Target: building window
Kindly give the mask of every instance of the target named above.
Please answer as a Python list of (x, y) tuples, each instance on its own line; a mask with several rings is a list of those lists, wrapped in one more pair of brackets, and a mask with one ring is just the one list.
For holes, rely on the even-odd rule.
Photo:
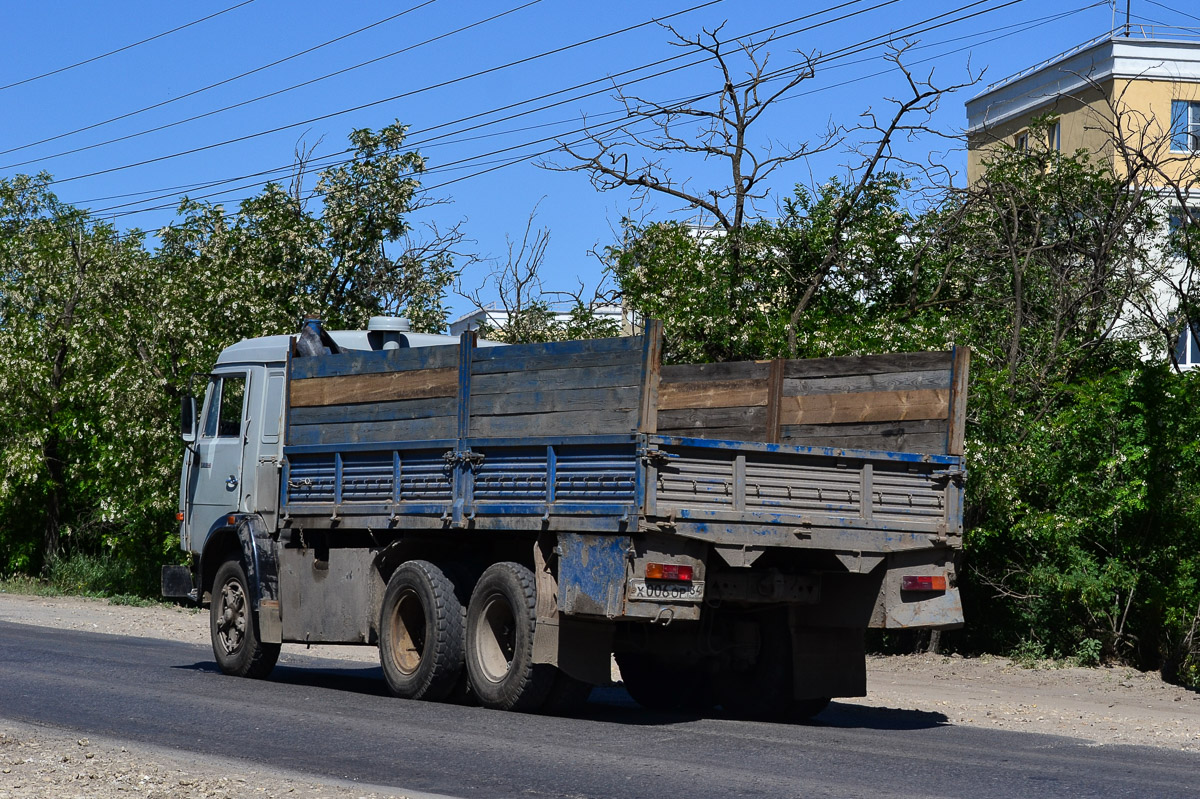
[(1029, 134), (1026, 132), (1017, 135), (1015, 138), (1015, 149), (1019, 152), (1023, 152), (1029, 150)]
[(1181, 368), (1194, 368), (1200, 365), (1200, 343), (1197, 339), (1197, 325), (1186, 325), (1181, 332), (1176, 343), (1174, 355), (1176, 364)]
[(1178, 152), (1194, 152), (1200, 149), (1200, 102), (1192, 101), (1173, 100), (1171, 106), (1171, 150)]
[(1061, 151), (1061, 127), (1059, 122), (1055, 122), (1048, 130), (1048, 141), (1049, 149), (1053, 151)]

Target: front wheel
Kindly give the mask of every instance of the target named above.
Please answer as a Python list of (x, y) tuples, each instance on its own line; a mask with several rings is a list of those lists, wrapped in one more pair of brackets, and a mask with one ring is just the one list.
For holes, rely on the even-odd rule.
[(260, 642), (256, 619), (251, 604), (248, 581), (241, 563), (236, 560), (228, 560), (218, 569), (214, 580), (210, 613), (210, 631), (214, 655), (221, 671), (232, 676), (263, 678), (270, 674), (280, 654), (280, 645)]
[(467, 612), (466, 665), (471, 688), (481, 705), (495, 709), (525, 711), (536, 710), (542, 705), (553, 683), (554, 667), (533, 662), (533, 642), (536, 623), (536, 586), (533, 573), (522, 565), (510, 561), (491, 565), (479, 579), (472, 593)]

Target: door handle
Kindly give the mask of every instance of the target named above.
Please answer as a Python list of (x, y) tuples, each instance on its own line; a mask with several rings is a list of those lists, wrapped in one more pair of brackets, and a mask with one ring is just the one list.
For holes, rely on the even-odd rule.
[(228, 490), (236, 490), (238, 485), (238, 481), (235, 475), (230, 475), (225, 482)]

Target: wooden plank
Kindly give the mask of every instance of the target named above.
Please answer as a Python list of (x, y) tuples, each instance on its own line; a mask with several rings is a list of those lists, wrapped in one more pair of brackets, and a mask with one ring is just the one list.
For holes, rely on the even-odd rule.
[(380, 422), (406, 420), (449, 415), (455, 412), (456, 402), (453, 396), (377, 403), (300, 407), (290, 410), (289, 418), (290, 424), (303, 425), (360, 422)]
[(731, 380), (766, 379), (769, 375), (772, 361), (742, 361), (733, 362), (698, 364), (675, 364), (662, 366), (661, 377), (663, 383), (700, 382)]
[(293, 426), (289, 430), (288, 446), (349, 444), (354, 443), (382, 443), (454, 438), (457, 431), (457, 415), (451, 415), (409, 420)]
[(783, 424), (828, 424), (835, 423), (946, 418), (949, 410), (949, 389), (909, 390), (844, 394), (822, 394), (810, 396), (784, 397), (781, 401), (780, 417)]
[(637, 429), (639, 433), (654, 434), (657, 430), (657, 417), (662, 364), (661, 360), (663, 333), (663, 323), (658, 320), (650, 320), (647, 324), (643, 344), (642, 377), (639, 395), (639, 412)]
[(821, 378), (792, 378), (783, 380), (783, 396), (789, 396), (864, 392), (871, 391), (921, 390), (926, 389), (950, 389), (951, 373), (948, 368), (935, 370), (871, 374)]
[(730, 380), (726, 381), (672, 383), (662, 383), (659, 388), (659, 399), (658, 406), (660, 411), (690, 408), (745, 407), (766, 406), (768, 402), (768, 385), (766, 381)]
[(665, 435), (676, 434), (672, 431), (688, 430), (688, 435), (696, 436), (707, 427), (718, 428), (743, 427), (754, 430), (753, 440), (763, 440), (766, 432), (766, 406), (753, 407), (659, 410), (659, 432)]
[(964, 451), (969, 370), (971, 352), (968, 346), (954, 348), (953, 383), (951, 391), (946, 454), (962, 456)]
[(593, 411), (616, 410), (630, 411), (639, 409), (640, 392), (635, 386), (607, 389), (576, 389), (518, 392), (499, 394), (474, 394), (472, 398), (472, 415), (478, 417), (486, 416), (569, 411)]
[(488, 374), (474, 374), (472, 381), (472, 390), (474, 398), (486, 394), (505, 394), (513, 392), (625, 387), (639, 387), (641, 380), (641, 366), (638, 361), (616, 366), (597, 368), (578, 368), (546, 369)]
[(635, 430), (637, 422), (636, 409), (624, 410), (594, 411), (573, 411), (493, 416), (473, 416), (471, 420), (471, 436), (482, 437), (525, 437), (580, 435), (596, 435), (610, 433), (629, 433)]
[(661, 435), (669, 435), (714, 440), (761, 442), (763, 429), (760, 427), (744, 426), (720, 427), (707, 426), (701, 429), (693, 430), (676, 429), (659, 431)]
[(775, 444), (780, 441), (781, 429), (782, 424), (780, 415), (782, 398), (784, 389), (784, 363), (782, 359), (777, 359), (771, 362), (770, 374), (767, 383), (767, 414), (765, 436), (764, 440)]
[(823, 447), (833, 447), (841, 449), (862, 449), (925, 454), (941, 454), (945, 443), (945, 435), (940, 433), (922, 433), (898, 435), (872, 435), (850, 436), (792, 436), (787, 433), (788, 428), (784, 427), (783, 444), (800, 446)]
[(378, 351), (357, 351), (331, 355), (295, 358), (292, 370), (292, 379), (303, 379), (344, 375), (374, 374), (417, 370), (456, 367), (458, 360), (458, 345), (452, 345), (408, 348)]
[(785, 362), (785, 379), (813, 378), (915, 371), (931, 371), (950, 368), (950, 352), (919, 352), (880, 355), (810, 359), (791, 359)]
[(938, 434), (944, 437), (947, 427), (947, 419), (922, 419), (914, 420), (832, 424), (819, 424), (785, 425), (782, 432), (785, 438), (804, 436), (834, 438), (839, 437), (872, 435), (893, 436), (919, 434)]
[(291, 381), (290, 400), (292, 407), (316, 406), (456, 396), (458, 385), (458, 368), (440, 368), (427, 370), (311, 378)]
[(640, 364), (642, 357), (642, 336), (631, 337), (514, 345), (499, 347), (479, 348), (475, 354), (473, 368), (475, 374), (485, 374), (583, 366), (605, 366), (632, 363)]

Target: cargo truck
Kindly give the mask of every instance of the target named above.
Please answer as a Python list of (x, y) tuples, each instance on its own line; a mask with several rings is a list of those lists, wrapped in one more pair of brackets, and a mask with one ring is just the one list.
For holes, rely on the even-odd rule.
[(866, 629), (955, 628), (964, 622), (954, 567), (962, 543), (963, 443), (969, 351), (709, 364), (661, 364), (661, 325), (650, 321), (640, 336), (518, 345), (413, 333), (402, 319), (377, 316), (366, 331), (329, 331), (310, 319), (299, 333), (244, 340), (222, 351), (201, 400), (184, 399), (179, 539), (191, 566), (164, 568), (163, 592), (209, 605), (213, 653), (222, 672), (253, 678), (269, 675), (284, 642), (376, 646), (387, 685), (400, 698), (474, 702), (497, 709), (558, 712), (580, 705), (594, 685), (609, 684), (613, 657), (630, 696), (650, 709), (695, 711), (719, 706), (730, 715), (753, 718), (808, 718), (837, 697), (866, 694), (864, 639)]

